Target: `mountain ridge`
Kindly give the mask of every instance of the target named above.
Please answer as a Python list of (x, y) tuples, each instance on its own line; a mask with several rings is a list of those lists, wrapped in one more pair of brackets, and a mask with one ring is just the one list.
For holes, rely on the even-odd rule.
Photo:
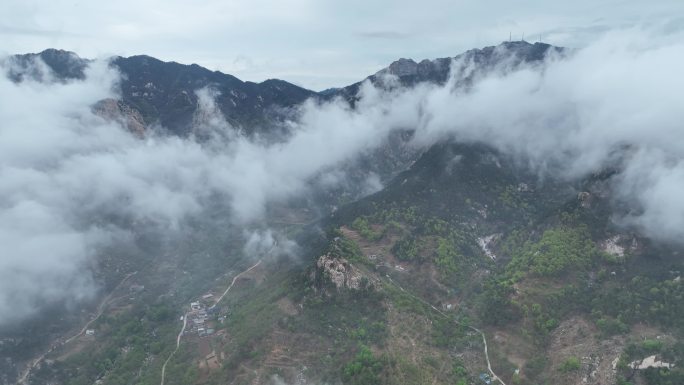
[[(504, 60), (509, 61), (508, 65), (514, 68), (524, 64), (533, 64), (542, 62), (548, 55), (557, 54), (561, 55), (570, 52), (567, 48), (555, 46), (541, 42), (531, 43), (524, 41), (512, 41), (510, 42), (503, 42), (498, 45), (489, 46), (468, 50), (455, 56), (431, 59), (423, 59), (417, 62), (410, 58), (401, 58), (391, 63), (386, 67), (360, 81), (344, 87), (327, 91), (324, 96), (330, 98), (338, 96), (344, 98), (352, 103), (357, 100), (357, 94), (361, 86), (366, 80), (376, 85), (382, 84), (383, 78), (387, 75), (397, 76), (401, 86), (412, 86), (418, 83), (430, 82), (442, 85), (448, 81), (453, 62), (460, 64), (460, 69), (465, 69), (465, 65), (473, 64), (476, 70), (481, 73), (493, 70)], [(472, 80), (472, 76), (463, 79), (462, 85), (466, 85)]]
[[(491, 70), (505, 58), (509, 58), (512, 66), (539, 63), (551, 52), (562, 53), (567, 49), (543, 43), (516, 41), (466, 51), (453, 57), (426, 59), (417, 62), (412, 59), (401, 58), (362, 80), (353, 84), (316, 92), (281, 79), (268, 79), (261, 82), (244, 81), (233, 75), (206, 68), (194, 63), (184, 64), (173, 61), (163, 61), (148, 55), (114, 56), (110, 58), (110, 63), (122, 73), (121, 94), (122, 111), (134, 111), (141, 116), (145, 127), (159, 124), (173, 134), (185, 137), (192, 133), (191, 126), (193, 115), (197, 109), (198, 98), (195, 93), (198, 89), (209, 87), (219, 92), (215, 102), (228, 122), (248, 134), (254, 133), (267, 134), (272, 131), (279, 131), (278, 124), (291, 116), (289, 109), (298, 105), (310, 98), (323, 101), (341, 97), (353, 105), (358, 98), (358, 92), (362, 83), (368, 81), (377, 86), (384, 86), (383, 79), (386, 75), (396, 76), (401, 86), (411, 86), (424, 81), (442, 85), (448, 80), (452, 62), (471, 62), (484, 71)], [(83, 58), (71, 51), (50, 48), (40, 52), (14, 55), (9, 58), (15, 63), (10, 72), (10, 78), (20, 82), (24, 76), (38, 76), (31, 67), (31, 61), (39, 58), (62, 80), (83, 78), (85, 68), (92, 60)]]
[[(147, 55), (135, 55), (128, 57), (115, 56), (109, 59), (111, 64), (123, 74), (120, 84), (121, 90), (121, 102), (128, 108), (136, 111), (142, 116), (146, 126), (159, 124), (173, 134), (184, 137), (190, 135), (192, 119), (198, 103), (197, 90), (207, 87), (218, 90), (217, 105), (229, 123), (250, 132), (261, 130), (260, 126), (271, 126), (270, 122), (284, 115), (282, 110), (299, 104), (316, 93), (285, 81), (271, 79), (258, 83), (243, 81), (232, 75), (210, 70), (196, 64), (185, 65), (173, 61), (166, 62)], [(92, 60), (81, 58), (73, 52), (54, 49), (47, 49), (39, 53), (16, 55), (9, 58), (14, 62), (9, 76), (16, 81), (21, 81), (24, 76), (37, 76), (31, 65), (31, 61), (40, 58), (55, 74), (58, 80), (83, 79), (85, 67)]]

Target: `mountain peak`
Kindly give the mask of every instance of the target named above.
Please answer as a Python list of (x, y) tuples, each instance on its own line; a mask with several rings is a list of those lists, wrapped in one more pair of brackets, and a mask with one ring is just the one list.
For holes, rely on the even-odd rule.
[(42, 57), (47, 57), (69, 59), (80, 59), (80, 57), (74, 52), (61, 49), (47, 48), (39, 53), (34, 55), (38, 55)]
[(89, 60), (81, 58), (74, 52), (59, 49), (49, 48), (37, 53), (31, 53), (13, 56), (12, 59), (18, 67), (10, 72), (10, 78), (17, 81), (21, 79), (26, 75), (36, 78), (40, 78), (42, 76), (40, 72), (33, 69), (33, 64), (36, 59), (39, 59), (52, 69), (54, 73), (59, 79), (74, 78), (83, 78), (84, 74), (83, 72)]
[(411, 75), (415, 75), (418, 70), (418, 63), (417, 63), (411, 59), (402, 58), (390, 64), (388, 68), (388, 72), (394, 75), (401, 76)]
[(454, 57), (431, 59), (425, 59), (417, 63), (417, 62), (409, 58), (401, 58), (393, 62), (387, 67), (377, 72), (374, 76), (389, 74), (397, 76), (401, 78), (410, 77), (414, 77), (421, 81), (425, 80), (442, 81), (446, 80), (445, 74), (448, 73), (451, 61), (460, 59), (473, 60), (478, 63), (489, 64), (493, 64), (499, 61), (502, 57), (513, 56), (521, 62), (536, 62), (544, 59), (547, 53), (551, 50), (562, 52), (563, 48), (552, 46), (548, 44), (539, 42), (532, 43), (522, 41), (508, 41), (500, 43), (499, 45), (473, 49), (467, 51)]

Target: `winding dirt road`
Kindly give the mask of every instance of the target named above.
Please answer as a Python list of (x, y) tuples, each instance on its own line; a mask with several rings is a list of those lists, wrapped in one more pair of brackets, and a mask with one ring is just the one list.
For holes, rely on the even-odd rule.
[[(504, 381), (493, 371), (490, 360), (488, 352), (488, 346), (485, 334), (483, 331), (473, 326), (460, 323), (457, 321), (452, 319), (453, 322), (461, 326), (465, 326), (474, 331), (480, 334), (482, 338), (484, 346), (484, 353), (486, 360), (487, 368), (493, 379), (497, 380), (501, 385), (506, 385)], [(446, 318), (451, 319), (448, 315), (443, 312), (433, 305), (422, 299), (414, 295), (410, 292), (406, 290), (398, 284), (387, 275), (386, 277), (390, 282), (408, 295), (419, 301), (424, 304), (429, 306), (435, 311), (439, 314)]]
[(25, 385), (28, 378), (31, 372), (46, 356), (59, 347), (69, 343), (84, 333), (92, 323), (96, 321), (103, 313), (111, 299), (112, 295), (133, 275), (137, 274), (137, 271), (127, 274), (108, 295), (103, 299), (98, 307), (96, 315), (88, 321), (78, 333), (68, 338), (61, 343), (58, 343), (58, 340), (55, 340), (48, 350), (43, 353), (29, 364), (27, 366), (17, 382), (17, 384)]
[(161, 378), (161, 385), (163, 385), (164, 384), (166, 367), (168, 363), (178, 350), (179, 349), (182, 336), (186, 328), (187, 324), (187, 319), (188, 313), (186, 312), (183, 317), (183, 325), (181, 330), (177, 336), (177, 341), (175, 350), (172, 352), (164, 363), (162, 367)]
[(219, 298), (215, 301), (214, 306), (216, 306), (223, 299), (233, 286), (238, 278), (243, 274), (244, 274), (250, 271), (260, 265), (262, 261), (260, 259), (257, 263), (246, 270), (240, 273), (234, 277), (230, 285)]
[(87, 330), (90, 325), (102, 316), (107, 305), (110, 301), (113, 294), (122, 286), (124, 282), (128, 280), (129, 278), (137, 273), (137, 271), (126, 275), (123, 280), (119, 283), (101, 303), (99, 307), (95, 317), (85, 324), (81, 330), (78, 333), (64, 341), (64, 344), (67, 344), (76, 338), (82, 335)]
[[(167, 365), (179, 349), (181, 340), (182, 337), (187, 325), (187, 318), (189, 313), (187, 311), (183, 317), (183, 324), (182, 328), (177, 337), (176, 347), (163, 364), (161, 374), (161, 380), (160, 385), (164, 385), (165, 379), (165, 372)], [(256, 264), (243, 271), (234, 277), (231, 283), (221, 296), (215, 301), (212, 307), (217, 305), (228, 293), (235, 283), (240, 276), (250, 271), (260, 265), (262, 261), (260, 259)]]

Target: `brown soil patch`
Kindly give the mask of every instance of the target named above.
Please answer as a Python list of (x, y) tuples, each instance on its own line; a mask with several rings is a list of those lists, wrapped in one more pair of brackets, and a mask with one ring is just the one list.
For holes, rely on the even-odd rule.
[(285, 297), (283, 297), (277, 301), (277, 305), (280, 310), (284, 313), (290, 316), (294, 316), (294, 315), (298, 314), (298, 310), (296, 306), (289, 298)]
[(269, 351), (254, 365), (257, 369), (252, 370), (252, 374), (256, 374), (253, 384), (271, 384), (272, 375), (277, 372), (286, 384), (295, 383), (301, 374), (304, 367), (312, 369), (311, 373), (316, 373), (315, 366), (320, 364), (320, 358), (333, 352), (329, 341), (322, 337), (303, 333), (294, 333), (281, 330), (275, 330), (259, 345)]
[(210, 342), (208, 338), (199, 338), (197, 342), (197, 348), (198, 354), (200, 357), (204, 357), (212, 353), (212, 348)]
[(372, 242), (367, 240), (355, 231), (343, 225), (340, 230), (346, 238), (350, 239), (357, 243), (363, 254), (367, 257), (374, 255), (384, 258), (384, 260), (393, 264), (398, 262), (391, 252), (391, 248), (399, 239), (398, 235), (389, 234), (377, 241)]
[[(536, 349), (531, 343), (530, 341), (522, 336), (506, 331), (497, 330), (492, 332), (487, 331), (486, 334), (492, 350), (495, 350), (504, 356), (509, 362), (513, 364), (522, 371), (524, 366), (527, 361), (528, 357), (534, 354)], [(496, 373), (500, 375), (507, 375), (511, 373)], [(514, 328), (510, 328), (509, 324), (509, 330), (514, 330)]]
[(209, 369), (210, 370), (214, 370), (219, 369), (221, 365), (220, 364), (218, 357), (215, 353), (212, 352), (212, 353), (205, 357), (205, 360)]
[[(555, 379), (555, 384), (579, 385), (583, 384), (590, 385), (613, 384), (616, 380), (616, 375), (612, 368), (612, 363), (622, 352), (625, 342), (625, 336), (616, 336), (609, 339), (601, 340), (598, 335), (598, 331), (592, 323), (582, 317), (576, 316), (563, 321), (551, 336), (551, 340), (548, 351), (553, 353), (546, 355), (551, 358), (549, 375)], [(581, 362), (581, 369), (575, 373), (562, 374), (559, 370), (560, 365), (570, 357), (577, 357)]]
[(441, 384), (450, 383), (454, 358), (460, 359), (471, 373), (480, 373), (486, 366), (485, 361), (481, 353), (481, 345), (476, 342), (470, 346), (455, 352), (450, 348), (441, 348), (433, 345), (431, 337), (432, 333), (432, 323), (428, 318), (412, 313), (400, 312), (389, 305), (388, 310), (388, 338), (385, 353), (392, 355), (400, 363), (391, 369), (393, 377), (404, 379), (407, 375), (406, 371), (409, 366), (420, 369), (420, 383)]

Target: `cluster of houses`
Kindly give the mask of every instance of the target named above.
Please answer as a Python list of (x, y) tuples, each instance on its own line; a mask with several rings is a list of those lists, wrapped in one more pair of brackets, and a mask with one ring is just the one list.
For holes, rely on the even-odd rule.
[[(215, 316), (219, 315), (219, 308), (214, 305), (210, 305), (213, 298), (212, 294), (203, 295), (201, 301), (191, 302), (190, 307), (191, 311), (187, 313), (187, 324), (186, 333), (196, 334), (201, 337), (212, 335), (215, 333)], [(222, 323), (225, 319), (225, 316), (219, 316), (218, 321)]]
[(479, 376), (479, 378), (483, 383), (488, 385), (493, 383), (493, 378), (487, 373), (481, 373)]
[(187, 315), (188, 319), (187, 320), (189, 328), (185, 330), (187, 332), (199, 335), (200, 337), (213, 334), (215, 330), (210, 326), (209, 315), (209, 310), (202, 302), (191, 302), (191, 311)]

